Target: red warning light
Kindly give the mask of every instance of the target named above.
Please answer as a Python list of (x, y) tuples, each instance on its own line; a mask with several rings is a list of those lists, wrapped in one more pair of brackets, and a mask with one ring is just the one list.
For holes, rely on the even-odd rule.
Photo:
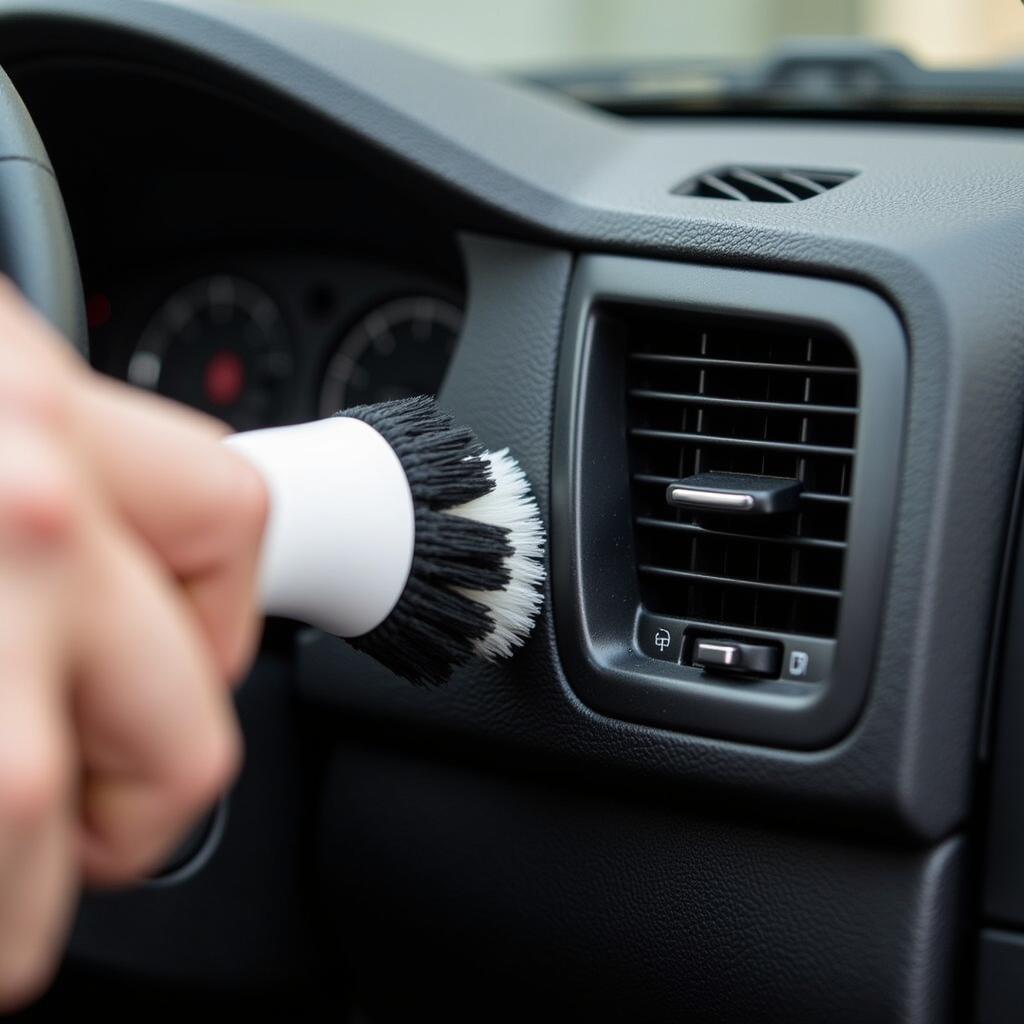
[(203, 378), (203, 390), (208, 403), (217, 406), (229, 406), (237, 402), (243, 393), (245, 381), (245, 368), (241, 358), (235, 352), (224, 350), (215, 354), (206, 365)]

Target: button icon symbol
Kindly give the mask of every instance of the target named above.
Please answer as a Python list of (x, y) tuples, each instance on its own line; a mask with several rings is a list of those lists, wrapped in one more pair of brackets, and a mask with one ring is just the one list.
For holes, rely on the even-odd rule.
[(809, 666), (809, 656), (806, 651), (795, 650), (790, 653), (789, 664), (789, 675), (796, 677), (801, 677), (805, 675)]
[(654, 634), (654, 645), (661, 651), (665, 651), (671, 642), (671, 633), (666, 628), (661, 628)]

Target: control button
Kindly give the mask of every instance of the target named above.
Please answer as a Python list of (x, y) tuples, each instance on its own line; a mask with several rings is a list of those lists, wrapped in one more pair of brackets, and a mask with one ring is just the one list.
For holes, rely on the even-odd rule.
[(710, 641), (698, 641), (695, 648), (694, 661), (702, 665), (729, 668), (738, 668), (741, 660), (741, 652), (736, 644), (714, 643)]
[(656, 617), (641, 613), (637, 628), (637, 641), (640, 650), (649, 657), (672, 662), (678, 662), (681, 655), (684, 631), (682, 623), (675, 620)]
[(732, 673), (770, 677), (778, 677), (780, 662), (780, 652), (775, 646), (712, 638), (698, 638), (694, 640), (691, 660), (694, 665), (708, 669)]

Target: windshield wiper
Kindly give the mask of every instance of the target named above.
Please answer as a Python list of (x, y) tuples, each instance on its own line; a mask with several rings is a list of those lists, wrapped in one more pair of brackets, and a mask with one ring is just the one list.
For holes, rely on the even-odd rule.
[(780, 112), (785, 113), (1024, 113), (1024, 64), (984, 69), (931, 69), (921, 67), (902, 51), (862, 40), (828, 39), (788, 41), (763, 60), (750, 64), (711, 59), (565, 69), (522, 76), (535, 83), (558, 90), (588, 104), (623, 114)]

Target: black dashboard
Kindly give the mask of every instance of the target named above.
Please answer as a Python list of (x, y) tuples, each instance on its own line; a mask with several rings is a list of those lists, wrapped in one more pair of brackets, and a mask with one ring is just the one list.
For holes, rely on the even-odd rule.
[[(473, 75), (347, 32), (252, 9), (111, 0), (0, 2), (0, 57), (39, 126), (66, 199), (85, 282), (94, 365), (245, 427), (304, 419), (343, 405), (434, 389), (491, 447), (509, 446), (529, 475), (551, 531), (550, 584), (538, 632), (510, 664), (466, 668), (442, 691), (418, 692), (332, 638), (273, 621), (239, 703), (249, 753), (246, 771), (217, 820), (173, 874), (131, 891), (86, 896), (52, 1008), (120, 995), (140, 1013), (155, 996), (179, 1010), (305, 1008), (305, 999), (376, 1020), (576, 1019), (929, 1022), (1017, 1020), (1024, 931), (1024, 819), (1017, 804), (1017, 510), (1024, 403), (1023, 142), (1011, 127), (714, 117), (632, 120), (589, 109), (545, 89)], [(672, 484), (710, 471), (799, 480), (801, 491), (768, 526), (671, 507)], [(724, 645), (750, 660), (742, 673), (706, 660)]]

